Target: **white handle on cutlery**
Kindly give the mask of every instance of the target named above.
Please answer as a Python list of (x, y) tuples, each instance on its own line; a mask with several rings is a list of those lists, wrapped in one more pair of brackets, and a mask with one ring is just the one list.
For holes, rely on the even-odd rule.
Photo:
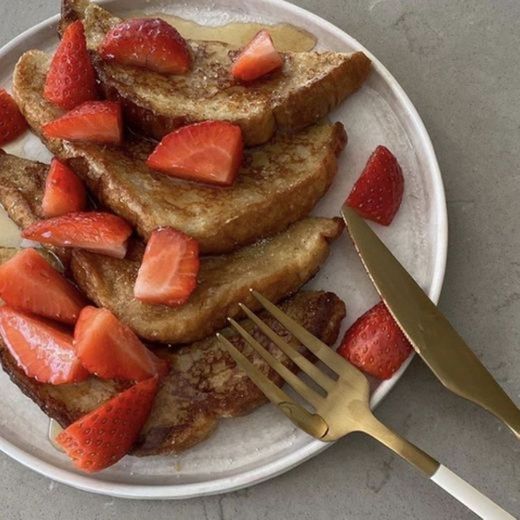
[(516, 520), (514, 517), (453, 472), (441, 464), (430, 479), (471, 510), (481, 518), (485, 520)]

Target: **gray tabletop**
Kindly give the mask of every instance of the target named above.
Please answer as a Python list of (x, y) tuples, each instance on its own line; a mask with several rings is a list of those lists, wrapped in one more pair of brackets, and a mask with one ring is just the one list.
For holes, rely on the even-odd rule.
[[(516, 230), (520, 215), (520, 30), (520, 2), (514, 0), (487, 1), (483, 0), (299, 0), (294, 2), (329, 20), (359, 40), (388, 67), (412, 99), (424, 121), (434, 143), (446, 186), (450, 224), (449, 260), (441, 307), (511, 396), (520, 402), (520, 233)], [(54, 483), (0, 454), (0, 517), (5, 520), (115, 519), (140, 520), (145, 517), (164, 519), (248, 520), (271, 519), (471, 519), (473, 515), (374, 441), (354, 434), (298, 468), (265, 484), (231, 494), (179, 502), (136, 502), (91, 495)], [(513, 513), (520, 516), (520, 443), (491, 416), (445, 391), (417, 358), (395, 389), (378, 410), (379, 417), (435, 456)], [(0, 44), (6, 43), (22, 31), (57, 12), (58, 0), (0, 0)]]

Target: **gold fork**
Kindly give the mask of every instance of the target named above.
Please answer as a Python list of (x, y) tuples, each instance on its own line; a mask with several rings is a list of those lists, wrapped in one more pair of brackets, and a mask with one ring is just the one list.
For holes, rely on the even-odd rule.
[(238, 350), (222, 334), (217, 334), (218, 339), (226, 348), (234, 360), (247, 374), (266, 396), (271, 401), (294, 423), (308, 434), (323, 441), (334, 441), (352, 432), (364, 432), (382, 443), (415, 467), (483, 519), (498, 520), (503, 519), (516, 520), (512, 516), (466, 482), (423, 451), (385, 426), (372, 414), (369, 404), (369, 382), (361, 372), (256, 291), (251, 290), (252, 294), (266, 310), (335, 375), (329, 374), (311, 362), (283, 339), (245, 305), (240, 304), (243, 311), (265, 336), (271, 340), (287, 357), (318, 386), (312, 387), (278, 360), (233, 319), (229, 318), (229, 323), (244, 339), (293, 389), (314, 410), (314, 414), (307, 410), (276, 385)]

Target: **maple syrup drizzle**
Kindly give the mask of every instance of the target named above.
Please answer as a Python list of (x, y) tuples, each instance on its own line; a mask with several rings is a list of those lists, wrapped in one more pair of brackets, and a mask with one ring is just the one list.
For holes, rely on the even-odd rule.
[(316, 37), (306, 30), (287, 23), (272, 25), (244, 22), (235, 22), (217, 26), (203, 25), (177, 16), (160, 13), (146, 13), (131, 11), (125, 14), (127, 18), (143, 17), (150, 18), (161, 18), (177, 29), (185, 39), (219, 41), (227, 43), (237, 47), (241, 47), (248, 43), (260, 29), (267, 29), (273, 39), (276, 48), (280, 51), (304, 52), (312, 50), (315, 46), (317, 41)]

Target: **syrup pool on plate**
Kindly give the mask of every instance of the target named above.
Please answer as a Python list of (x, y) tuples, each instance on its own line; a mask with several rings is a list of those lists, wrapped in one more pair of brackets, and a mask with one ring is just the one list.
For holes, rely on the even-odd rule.
[(125, 14), (127, 18), (143, 17), (150, 18), (161, 18), (177, 29), (185, 39), (219, 41), (238, 47), (244, 46), (262, 29), (267, 29), (273, 39), (276, 48), (280, 51), (304, 52), (312, 50), (315, 46), (317, 41), (316, 37), (307, 31), (287, 23), (272, 25), (268, 25), (256, 23), (235, 22), (216, 26), (202, 25), (190, 20), (175, 16), (161, 13), (145, 13), (132, 11)]

